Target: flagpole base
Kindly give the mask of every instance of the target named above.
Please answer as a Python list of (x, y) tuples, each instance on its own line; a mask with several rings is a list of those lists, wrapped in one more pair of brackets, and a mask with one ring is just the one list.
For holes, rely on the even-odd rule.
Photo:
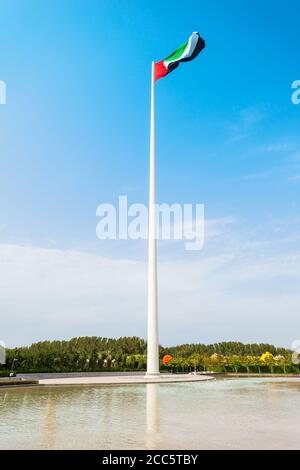
[(147, 378), (155, 377), (159, 377), (161, 375), (160, 372), (156, 373), (149, 373), (147, 372), (144, 377)]

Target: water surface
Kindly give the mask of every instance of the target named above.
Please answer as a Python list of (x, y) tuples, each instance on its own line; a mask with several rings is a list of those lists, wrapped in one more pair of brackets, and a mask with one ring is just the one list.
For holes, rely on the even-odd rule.
[(241, 449), (279, 449), (300, 449), (300, 379), (248, 378), (233, 378), (200, 383), (158, 384), (119, 386), (101, 386), (43, 387), (0, 390), (0, 449)]

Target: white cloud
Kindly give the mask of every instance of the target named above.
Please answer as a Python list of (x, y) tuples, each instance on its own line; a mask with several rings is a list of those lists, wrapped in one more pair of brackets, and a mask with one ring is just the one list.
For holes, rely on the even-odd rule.
[(277, 153), (286, 152), (290, 150), (292, 148), (290, 144), (286, 144), (286, 143), (284, 144), (272, 144), (266, 145), (266, 146), (261, 148), (260, 151), (262, 153)]
[[(0, 279), (1, 337), (8, 345), (27, 344), (34, 340), (53, 338), (66, 338), (83, 335), (115, 336), (128, 335), (146, 335), (146, 262), (121, 259), (109, 259), (100, 255), (68, 250), (61, 250), (2, 244), (0, 248)], [(242, 252), (213, 256), (203, 253), (174, 260), (165, 260), (159, 264), (159, 274), (161, 342), (167, 344), (195, 341), (207, 342), (221, 340), (237, 339), (247, 341), (271, 341), (275, 343), (289, 345), (300, 328), (299, 314), (300, 300), (299, 290), (300, 266), (300, 254), (274, 255), (268, 257), (248, 256)]]
[(300, 174), (295, 174), (297, 175), (293, 175), (290, 179), (293, 181), (299, 182), (300, 180)]
[(230, 124), (229, 129), (230, 137), (227, 143), (231, 144), (239, 141), (245, 138), (249, 137), (267, 116), (266, 107), (265, 105), (255, 105), (242, 109), (238, 110), (235, 115), (235, 121)]
[(296, 152), (293, 156), (293, 159), (297, 161), (299, 161), (300, 159), (300, 152)]
[(225, 228), (234, 224), (235, 220), (236, 219), (232, 216), (228, 216), (228, 217), (219, 218), (206, 220), (205, 223), (205, 236), (206, 240), (213, 238), (219, 235), (224, 233)]
[(241, 177), (242, 179), (247, 180), (255, 180), (262, 179), (270, 177), (273, 173), (272, 169), (268, 171), (265, 171), (252, 173), (246, 174)]

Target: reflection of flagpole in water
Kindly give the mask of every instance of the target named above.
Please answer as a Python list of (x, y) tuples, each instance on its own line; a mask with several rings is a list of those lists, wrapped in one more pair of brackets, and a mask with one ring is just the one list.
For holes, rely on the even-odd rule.
[(146, 448), (150, 449), (155, 447), (155, 445), (159, 437), (160, 427), (159, 399), (159, 384), (146, 384), (146, 401), (147, 405), (146, 414), (146, 428), (147, 426), (146, 435)]
[(1, 396), (1, 400), (4, 404), (6, 401), (6, 399), (8, 395), (6, 391), (2, 397)]
[(43, 446), (49, 449), (53, 449), (55, 446), (56, 431), (55, 433), (56, 417), (57, 397), (50, 393), (47, 400), (44, 420), (42, 428), (42, 440)]

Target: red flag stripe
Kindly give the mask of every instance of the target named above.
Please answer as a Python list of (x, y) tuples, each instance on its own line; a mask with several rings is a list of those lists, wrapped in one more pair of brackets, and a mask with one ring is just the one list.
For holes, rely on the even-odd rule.
[(155, 63), (155, 68), (154, 79), (155, 81), (167, 75), (168, 74), (168, 70), (164, 64), (164, 60)]

